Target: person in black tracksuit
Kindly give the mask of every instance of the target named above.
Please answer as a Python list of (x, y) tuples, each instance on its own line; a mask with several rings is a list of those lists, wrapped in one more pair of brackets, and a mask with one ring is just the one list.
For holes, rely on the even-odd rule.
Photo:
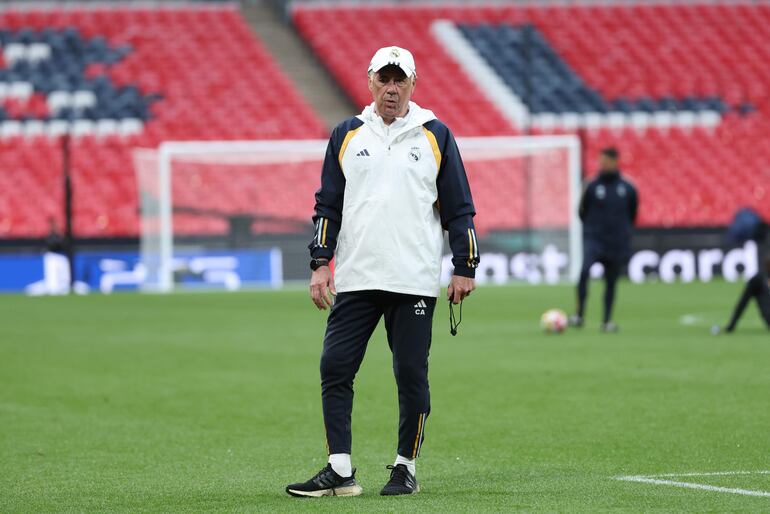
[[(724, 328), (724, 332), (731, 333), (735, 330), (737, 324), (749, 303), (752, 299), (756, 300), (760, 315), (768, 328), (770, 328), (770, 288), (768, 275), (766, 270), (755, 275), (749, 280), (744, 288), (737, 304), (734, 309), (729, 322)], [(723, 330), (718, 326), (712, 327), (712, 333), (717, 334)]]
[(582, 197), (579, 210), (579, 214), (583, 224), (583, 261), (577, 289), (577, 305), (576, 312), (570, 319), (570, 326), (582, 327), (584, 320), (584, 315), (591, 267), (598, 262), (603, 265), (606, 284), (604, 298), (604, 310), (601, 330), (607, 332), (617, 332), (617, 325), (612, 322), (612, 311), (615, 297), (616, 283), (623, 266), (630, 255), (632, 234), (638, 210), (638, 194), (632, 183), (622, 177), (618, 165), (619, 154), (615, 148), (610, 147), (602, 150), (600, 154), (600, 171), (598, 176), (588, 184)]
[(723, 328), (716, 324), (711, 329), (711, 333), (715, 335), (725, 332), (729, 334), (735, 331), (739, 321), (752, 299), (756, 300), (760, 315), (766, 326), (770, 329), (770, 255), (768, 245), (768, 238), (770, 227), (752, 208), (742, 208), (736, 213), (734, 218), (727, 230), (727, 242), (732, 246), (741, 245), (748, 241), (754, 241), (757, 246), (757, 262), (764, 263), (764, 269), (760, 268), (759, 272), (748, 280), (730, 317), (730, 321)]
[(736, 229), (736, 233), (742, 229), (737, 224), (742, 223), (748, 237), (731, 237), (732, 243), (740, 243), (746, 240), (754, 240), (757, 245), (758, 261), (763, 262), (764, 266), (751, 278), (747, 282), (731, 315), (729, 322), (724, 328), (717, 325), (712, 327), (712, 334), (716, 335), (723, 332), (730, 333), (734, 332), (738, 323), (749, 303), (752, 299), (756, 300), (760, 315), (766, 325), (770, 330), (770, 254), (768, 246), (768, 224), (761, 220), (755, 212), (748, 216), (754, 218), (745, 223), (747, 219), (740, 220), (738, 216), (729, 230)]

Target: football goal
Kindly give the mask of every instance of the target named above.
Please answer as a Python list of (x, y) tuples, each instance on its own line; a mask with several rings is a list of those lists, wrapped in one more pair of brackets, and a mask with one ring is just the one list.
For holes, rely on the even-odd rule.
[[(157, 149), (138, 149), (133, 152), (140, 204), (142, 265), (145, 273), (144, 290), (166, 292), (182, 287), (222, 286), (232, 290), (250, 284), (279, 288), (287, 280), (307, 278), (307, 244), (312, 236), (311, 216), (327, 140), (262, 140), (258, 141), (171, 141), (162, 143)], [(515, 281), (551, 283), (576, 278), (580, 262), (581, 238), (577, 210), (581, 190), (580, 145), (576, 136), (518, 136), (457, 138), (470, 182), (477, 212), (475, 220), (482, 256), (477, 281), (500, 283)]]

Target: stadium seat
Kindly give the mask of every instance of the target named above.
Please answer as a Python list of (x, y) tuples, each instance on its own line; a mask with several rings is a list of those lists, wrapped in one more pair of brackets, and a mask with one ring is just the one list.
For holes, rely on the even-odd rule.
[[(770, 220), (770, 204), (765, 199), (770, 186), (770, 66), (770, 30), (770, 6), (763, 4), (644, 5), (619, 3), (611, 5), (488, 6), (339, 6), (303, 4), (295, 6), (291, 17), (297, 29), (355, 103), (365, 105), (371, 100), (359, 73), (375, 48), (395, 43), (413, 50), (417, 61), (419, 81), (414, 100), (434, 110), (458, 135), (515, 134), (519, 131), (461, 70), (437, 39), (427, 36), (436, 20), (451, 20), (487, 61), (492, 61), (501, 79), (515, 91), (522, 91), (522, 34), (526, 27), (531, 29), (534, 91), (531, 103), (537, 133), (559, 133), (573, 128), (573, 112), (580, 113), (588, 174), (595, 169), (598, 149), (611, 144), (621, 148), (623, 169), (636, 182), (641, 196), (640, 224), (648, 227), (725, 226), (738, 208), (750, 205)], [(482, 206), (490, 201), (487, 187), (479, 182), (475, 201)], [(332, 35), (345, 32), (356, 38), (357, 45), (340, 45)], [(524, 220), (507, 216), (509, 227)]]
[[(738, 207), (751, 206), (770, 219), (770, 94), (770, 31), (770, 5), (758, 4), (536, 6), (338, 5), (296, 4), (291, 17), (296, 29), (353, 101), (363, 107), (371, 98), (361, 74), (375, 48), (394, 43), (410, 48), (417, 58), (419, 81), (414, 100), (433, 110), (459, 136), (510, 135), (520, 132), (430, 33), (434, 20), (452, 20), (483, 55), (500, 61), (500, 80), (515, 90), (522, 90), (521, 31), (531, 29), (537, 85), (529, 107), (535, 114), (534, 132), (554, 134), (580, 130), (586, 145), (586, 174), (595, 169), (597, 150), (612, 143), (622, 150), (624, 171), (637, 183), (642, 201), (640, 224), (653, 227), (725, 225)], [(132, 158), (133, 147), (156, 147), (163, 140), (270, 139), (317, 138), (329, 135), (313, 109), (302, 99), (232, 5), (116, 8), (78, 6), (51, 10), (6, 8), (0, 15), (0, 237), (9, 238), (44, 237), (48, 216), (62, 211), (57, 177), (61, 167), (58, 136), (72, 131), (73, 172), (78, 183), (76, 230), (80, 237), (121, 237), (138, 235), (137, 197)], [(246, 182), (215, 184), (231, 194), (233, 202), (208, 205), (213, 209), (244, 209), (257, 197), (261, 211), (299, 220), (307, 220), (318, 176), (297, 169), (291, 171), (296, 191), (285, 191), (283, 173), (261, 177), (264, 190)], [(495, 195), (500, 186), (478, 170), (468, 169), (478, 205), (486, 205), (479, 219), (481, 230), (522, 225), (523, 211), (510, 217), (511, 206), (500, 205)], [(222, 230), (226, 223), (189, 215), (180, 226), (188, 233)], [(339, 33), (349, 34), (357, 45), (339, 45)], [(184, 192), (193, 201), (205, 201), (199, 190)], [(504, 185), (514, 191), (523, 185), (513, 180)]]
[(7, 7), (0, 12), (0, 149), (0, 238), (44, 237), (48, 230), (48, 217), (62, 212), (60, 184), (61, 157), (58, 136), (72, 133), (72, 167), (76, 204), (75, 229), (78, 237), (122, 237), (138, 235), (137, 195), (132, 156), (134, 146), (155, 147), (164, 140), (254, 139), (292, 139), (327, 137), (326, 129), (309, 104), (304, 101), (232, 4), (115, 7), (81, 5), (66, 7), (45, 6)]

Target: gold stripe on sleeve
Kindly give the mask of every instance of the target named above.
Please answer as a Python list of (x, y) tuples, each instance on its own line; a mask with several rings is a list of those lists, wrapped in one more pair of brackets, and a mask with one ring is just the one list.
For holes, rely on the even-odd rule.
[(343, 157), (347, 147), (350, 141), (360, 129), (362, 127), (358, 127), (358, 128), (348, 131), (342, 143), (338, 157), (338, 161), (344, 176), (344, 170), (342, 164)]
[(323, 230), (322, 237), (321, 246), (326, 246), (326, 236), (328, 224), (328, 219), (324, 218), (323, 221)]
[(469, 253), (468, 266), (471, 267), (474, 259), (475, 254), (474, 251), (474, 246), (473, 235), (470, 228), (469, 230), (468, 228), (469, 244)]
[(431, 131), (424, 127), (423, 126), (423, 130), (431, 146), (437, 166), (437, 174), (440, 169), (442, 157), (438, 145), (437, 140), (435, 136)]

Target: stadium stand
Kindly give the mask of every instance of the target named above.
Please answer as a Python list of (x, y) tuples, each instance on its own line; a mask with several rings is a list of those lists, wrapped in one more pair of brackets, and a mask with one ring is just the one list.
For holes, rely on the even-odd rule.
[[(586, 171), (594, 170), (597, 149), (612, 143), (622, 149), (624, 168), (639, 187), (643, 203), (639, 220), (646, 227), (724, 226), (738, 207), (750, 206), (770, 218), (767, 196), (770, 185), (770, 100), (767, 62), (770, 58), (770, 5), (753, 5), (476, 7), (399, 6), (297, 6), (292, 13), (295, 27), (353, 101), (362, 106), (371, 100), (362, 75), (373, 48), (396, 43), (413, 49), (420, 67), (415, 100), (433, 109), (460, 136), (508, 135), (522, 132), (430, 32), (436, 20), (449, 20), (532, 114), (534, 133), (580, 132), (584, 140)], [(61, 154), (57, 134), (73, 133), (72, 166), (76, 187), (74, 228), (79, 237), (117, 237), (138, 235), (137, 196), (131, 152), (134, 147), (156, 147), (162, 140), (326, 138), (327, 131), (312, 108), (301, 98), (233, 5), (180, 7), (132, 7), (0, 10), (0, 238), (24, 238), (45, 236), (49, 217), (61, 217)], [(231, 185), (199, 169), (188, 182), (176, 185), (179, 198), (204, 203), (206, 187), (232, 191), (233, 202), (205, 204), (205, 208), (245, 210), (250, 198), (259, 198), (260, 214), (307, 220), (316, 177), (297, 178), (295, 195), (283, 196), (284, 177), (264, 173), (258, 184), (236, 180)], [(501, 190), (493, 174), (469, 170), (481, 212), (479, 233), (497, 226), (518, 227), (524, 222), (525, 212), (492, 196)], [(219, 230), (225, 221), (183, 215), (177, 227), (186, 232)], [(528, 98), (522, 78), (524, 51), (521, 44), (524, 32), (529, 32), (533, 93)], [(339, 45), (339, 34), (345, 33), (358, 44)]]
[[(521, 34), (531, 26), (532, 95), (525, 101), (536, 122), (535, 133), (564, 133), (580, 129), (586, 148), (586, 171), (594, 170), (597, 149), (613, 143), (621, 149), (624, 169), (637, 184), (643, 204), (639, 217), (642, 227), (686, 227), (725, 225), (738, 207), (750, 206), (770, 218), (767, 196), (770, 185), (770, 71), (765, 64), (770, 58), (770, 6), (763, 4), (569, 6), (524, 7), (510, 6), (319, 6), (298, 4), (293, 11), (294, 25), (352, 99), (361, 106), (371, 101), (361, 76), (373, 48), (396, 44), (412, 49), (418, 61), (419, 83), (414, 100), (431, 108), (460, 136), (519, 133), (521, 128), (508, 119), (437, 39), (429, 35), (436, 20), (450, 20), (514, 93), (523, 94)], [(493, 190), (471, 171), (479, 205), (485, 205), (484, 191)], [(358, 44), (339, 45), (339, 34), (344, 34)], [(502, 212), (488, 212), (483, 216), (500, 220)], [(506, 221), (514, 226), (520, 219)]]
[[(526, 78), (531, 84), (532, 93), (526, 102), (531, 113), (586, 113), (590, 112), (605, 113), (614, 111), (620, 113), (670, 111), (696, 111), (713, 110), (721, 113), (728, 110), (719, 96), (701, 98), (688, 96), (686, 91), (679, 99), (673, 94), (669, 93), (657, 98), (642, 95), (636, 98), (626, 98), (623, 94), (611, 95), (591, 87), (562, 59), (538, 30), (529, 24), (516, 28), (512, 25), (503, 23), (498, 25), (482, 24), (474, 25), (460, 24), (459, 28), (472, 45), (496, 71), (510, 88), (520, 97), (527, 96)], [(527, 73), (527, 51), (531, 60), (531, 72)], [(525, 46), (525, 38), (529, 38), (529, 44)]]
[(72, 134), (72, 170), (75, 187), (75, 231), (78, 237), (117, 237), (138, 235), (137, 192), (131, 155), (132, 147), (155, 147), (163, 140), (326, 138), (327, 131), (311, 107), (302, 99), (233, 5), (172, 6), (159, 8), (102, 6), (80, 7), (4, 9), (0, 12), (0, 198), (0, 238), (42, 237), (47, 233), (49, 217), (61, 218), (62, 207), (60, 142), (55, 136), (68, 132)]

